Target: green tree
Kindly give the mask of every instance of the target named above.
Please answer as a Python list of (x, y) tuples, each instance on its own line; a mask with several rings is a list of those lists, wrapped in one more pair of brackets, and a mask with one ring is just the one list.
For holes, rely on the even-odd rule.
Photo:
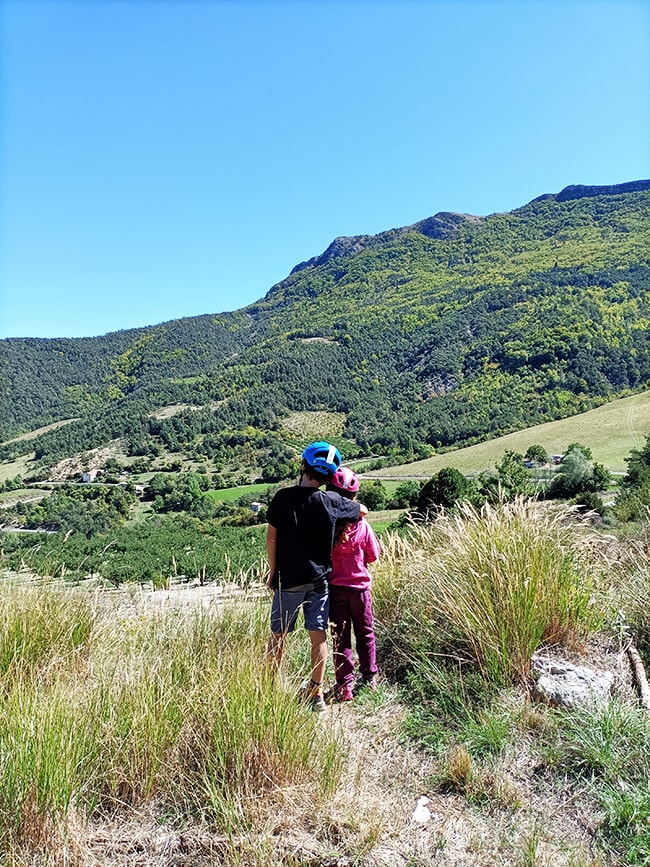
[(588, 447), (580, 443), (575, 442), (569, 445), (566, 450), (565, 456), (574, 450), (582, 453), (587, 460), (591, 461), (593, 458), (592, 450)]
[(154, 498), (158, 496), (164, 498), (173, 493), (176, 487), (176, 478), (167, 474), (158, 473), (151, 477), (149, 484), (150, 491)]
[(526, 450), (525, 458), (530, 461), (533, 461), (538, 464), (543, 465), (548, 462), (548, 454), (544, 447), (538, 444), (533, 444)]
[(530, 473), (525, 467), (523, 456), (508, 449), (504, 454), (500, 462), (496, 464), (495, 471), (481, 474), (478, 487), (482, 498), (493, 503), (504, 500), (513, 500), (517, 495), (532, 496), (535, 492), (535, 485)]
[(572, 498), (584, 493), (595, 493), (607, 488), (611, 480), (611, 476), (602, 464), (594, 463), (586, 457), (584, 448), (573, 446), (563, 458), (560, 471), (554, 477), (549, 487), (549, 496), (556, 498)]
[(475, 501), (477, 494), (476, 485), (468, 479), (455, 467), (447, 467), (442, 469), (422, 486), (417, 502), (417, 512), (425, 516), (430, 512), (438, 507), (442, 507), (446, 509), (452, 508), (457, 502), (464, 500)]
[(621, 480), (620, 484), (622, 488), (629, 490), (637, 490), (646, 487), (650, 487), (650, 436), (647, 436), (644, 446), (639, 449), (632, 449), (626, 461), (628, 469), (626, 474)]
[(357, 498), (370, 510), (374, 511), (383, 509), (387, 498), (387, 493), (384, 485), (377, 479), (371, 480), (362, 480), (360, 484), (360, 490)]
[(632, 520), (640, 520), (646, 517), (648, 507), (650, 507), (650, 436), (647, 436), (644, 446), (639, 449), (633, 449), (626, 461), (628, 468), (626, 475), (620, 480), (619, 485), (621, 489), (616, 502), (615, 513), (619, 520), (625, 521)]
[(399, 485), (396, 489), (393, 495), (386, 504), (387, 508), (392, 509), (406, 509), (416, 506), (423, 484), (414, 480), (409, 480)]

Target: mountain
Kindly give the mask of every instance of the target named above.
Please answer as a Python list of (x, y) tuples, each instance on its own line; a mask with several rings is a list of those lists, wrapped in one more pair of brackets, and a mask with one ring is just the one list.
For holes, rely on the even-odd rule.
[(0, 438), (5, 439), (62, 419), (80, 419), (36, 438), (3, 446), (0, 455), (5, 458), (33, 450), (43, 465), (121, 437), (129, 454), (153, 458), (162, 448), (221, 466), (270, 467), (268, 478), (279, 475), (301, 437), (283, 430), (292, 414), (318, 411), (337, 415), (348, 453), (376, 451), (409, 457), (435, 448), (473, 442), (579, 412), (650, 385), (650, 180), (604, 187), (569, 186), (557, 194), (546, 194), (511, 212), (481, 217), (443, 212), (414, 224), (370, 236), (339, 237), (321, 254), (299, 264), (260, 301), (233, 313), (195, 317), (93, 338), (69, 339), (10, 339), (0, 341)]

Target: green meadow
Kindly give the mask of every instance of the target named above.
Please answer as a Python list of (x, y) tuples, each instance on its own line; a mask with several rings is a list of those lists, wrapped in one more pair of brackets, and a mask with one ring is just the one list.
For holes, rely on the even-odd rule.
[(243, 496), (260, 493), (267, 490), (270, 484), (264, 484), (258, 484), (239, 486), (217, 490), (208, 491), (210, 496), (214, 501), (230, 503), (234, 502)]
[(641, 448), (650, 430), (650, 390), (638, 394), (612, 401), (590, 411), (559, 420), (531, 427), (468, 447), (439, 454), (425, 460), (381, 469), (369, 474), (378, 478), (429, 478), (445, 467), (453, 466), (467, 475), (493, 467), (508, 449), (523, 454), (530, 445), (539, 444), (551, 455), (564, 453), (568, 445), (578, 442), (590, 448), (594, 459), (612, 472), (621, 473), (627, 470), (625, 460), (631, 450)]

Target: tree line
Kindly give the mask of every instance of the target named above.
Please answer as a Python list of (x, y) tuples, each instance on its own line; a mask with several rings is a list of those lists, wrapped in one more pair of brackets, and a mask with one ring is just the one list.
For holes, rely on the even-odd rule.
[[(27, 566), (39, 574), (75, 578), (96, 575), (115, 583), (126, 581), (152, 581), (164, 583), (171, 576), (202, 580), (223, 579), (235, 570), (248, 570), (264, 556), (263, 527), (265, 508), (279, 486), (248, 493), (230, 503), (211, 498), (208, 477), (199, 473), (155, 475), (151, 480), (148, 496), (152, 509), (149, 517), (130, 520), (136, 499), (133, 493), (121, 485), (66, 486), (35, 503), (20, 503), (5, 511), (5, 520), (27, 529), (49, 530), (50, 534), (40, 536), (1, 533), (0, 565), (11, 570)], [(601, 496), (612, 480), (604, 467), (593, 460), (589, 447), (576, 442), (568, 446), (558, 470), (541, 485), (534, 469), (546, 464), (544, 448), (533, 443), (523, 456), (507, 450), (493, 470), (469, 479), (452, 466), (442, 469), (425, 483), (407, 480), (390, 495), (380, 480), (363, 479), (359, 498), (373, 511), (387, 508), (404, 510), (404, 516), (394, 527), (406, 526), (412, 521), (428, 521), (442, 509), (454, 509), (461, 501), (478, 505), (528, 496), (568, 500), (584, 510), (621, 522), (644, 519), (650, 504), (650, 435), (642, 448), (633, 450), (627, 460), (628, 470), (614, 491), (615, 505), (607, 508)]]

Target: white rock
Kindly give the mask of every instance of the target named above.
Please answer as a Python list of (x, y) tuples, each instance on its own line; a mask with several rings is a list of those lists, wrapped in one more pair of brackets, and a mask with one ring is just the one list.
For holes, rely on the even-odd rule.
[(614, 675), (608, 671), (601, 671), (585, 666), (578, 666), (562, 660), (535, 655), (531, 660), (532, 673), (536, 680), (535, 689), (540, 696), (551, 704), (569, 708), (606, 700), (610, 693), (614, 682)]
[(431, 802), (427, 796), (421, 796), (418, 800), (411, 819), (412, 822), (423, 824), (427, 823), (431, 818), (431, 813), (429, 809), (426, 805)]

